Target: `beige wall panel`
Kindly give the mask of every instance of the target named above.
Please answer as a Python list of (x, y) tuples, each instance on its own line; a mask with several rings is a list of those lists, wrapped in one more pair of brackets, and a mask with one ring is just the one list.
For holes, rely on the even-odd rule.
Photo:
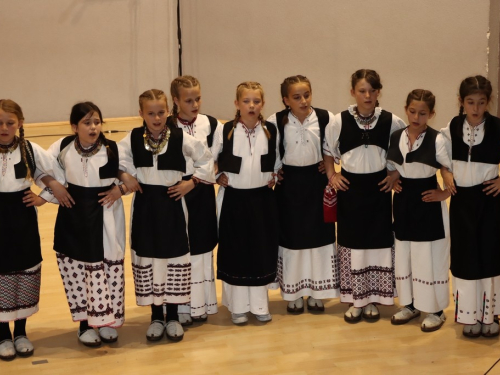
[(337, 112), (343, 110), (353, 101), (349, 93), (349, 77), (358, 68), (372, 68), (380, 73), (384, 87), (380, 101), (382, 107), (404, 117), (403, 108), (407, 93), (414, 88), (431, 89), (437, 97), (437, 115), (432, 124), (437, 128), (443, 127), (458, 112), (457, 95), (459, 82), (468, 75), (487, 74), (490, 1), (486, 0), (381, 0), (377, 1), (359, 0), (320, 0), (310, 1), (288, 0), (257, 0), (251, 1), (217, 0), (205, 1), (181, 0), (184, 53), (184, 73), (198, 77), (202, 83), (203, 111), (221, 118), (231, 118), (235, 115), (233, 103), (236, 85), (245, 80), (257, 80), (265, 86), (267, 102), (264, 111), (266, 116), (282, 108), (278, 86), (287, 75), (304, 74), (312, 80), (314, 94), (313, 105)]
[(137, 99), (140, 92), (153, 87), (168, 88), (168, 84), (177, 74), (175, 1), (146, 0), (1, 0), (0, 5), (0, 51), (0, 70), (1, 74), (0, 97), (8, 97), (19, 102), (23, 108), (28, 122), (60, 121), (68, 119), (71, 107), (76, 101), (91, 100), (100, 106), (105, 117), (119, 117), (137, 115), (138, 108)]

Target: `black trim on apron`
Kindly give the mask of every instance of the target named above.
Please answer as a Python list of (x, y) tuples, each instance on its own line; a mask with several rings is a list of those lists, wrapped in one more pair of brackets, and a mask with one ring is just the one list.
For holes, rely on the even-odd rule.
[(274, 281), (276, 276), (279, 242), (278, 211), (274, 191), (266, 186), (258, 188), (250, 189), (236, 189), (229, 187), (225, 189), (219, 221), (219, 243), (217, 261), (217, 278), (222, 280), (232, 285), (249, 286), (261, 286), (266, 285)]
[(318, 164), (302, 167), (283, 165), (284, 179), (275, 188), (280, 220), (280, 246), (290, 249), (308, 249), (321, 247), (335, 242), (335, 223), (324, 223), (323, 206), (324, 189), (328, 183), (326, 175), (318, 171)]
[(168, 197), (168, 186), (143, 184), (141, 182), (143, 193), (137, 192), (134, 197), (132, 222), (131, 229), (131, 248), (135, 251), (138, 256), (151, 258), (164, 259), (175, 258), (187, 254), (189, 250), (188, 237), (186, 231), (186, 222), (181, 199), (177, 201), (173, 198)]
[(381, 186), (377, 184), (387, 177), (387, 171), (384, 169), (378, 172), (363, 174), (350, 173), (342, 169), (341, 173), (350, 182), (348, 191), (337, 190), (337, 243), (342, 246), (353, 249), (368, 249), (389, 248), (393, 246), (394, 242), (392, 230), (392, 213), (391, 194), (380, 191)]
[(27, 207), (22, 201), (26, 191), (30, 191), (30, 187), (23, 190), (15, 192), (4, 192), (0, 193), (0, 205), (1, 209), (0, 218), (0, 227), (2, 230), (2, 244), (0, 247), (0, 274), (29, 269), (42, 261), (39, 232), (38, 228), (37, 215), (35, 207)]
[[(215, 190), (213, 185), (200, 183), (184, 197), (188, 213), (188, 226), (189, 246), (191, 255), (199, 255), (212, 251), (218, 243), (216, 207), (215, 194)], [(181, 178), (186, 181), (190, 180), (192, 176), (188, 175)]]
[(445, 233), (442, 215), (441, 202), (426, 202), (422, 201), (422, 192), (437, 188), (437, 177), (435, 175), (428, 178), (423, 178), (413, 179), (400, 177), (402, 189), (401, 193), (395, 193), (393, 197), (393, 205), (394, 227), (395, 237), (400, 241), (406, 241), (425, 242), (438, 240), (445, 237)]
[(59, 206), (58, 212), (55, 225), (54, 242), (54, 250), (71, 258), (79, 261), (91, 263), (104, 261), (103, 234), (103, 206), (98, 202), (102, 197), (97, 195), (108, 190), (113, 186), (95, 187), (84, 187), (67, 183), (69, 184), (67, 189), (69, 193), (75, 201), (75, 204), (70, 208)]
[(451, 254), (451, 272), (456, 277), (468, 280), (476, 280), (500, 275), (500, 196), (487, 195), (482, 191), (486, 185), (481, 184), (470, 187), (464, 187), (456, 186), (457, 193), (451, 197), (450, 210)]

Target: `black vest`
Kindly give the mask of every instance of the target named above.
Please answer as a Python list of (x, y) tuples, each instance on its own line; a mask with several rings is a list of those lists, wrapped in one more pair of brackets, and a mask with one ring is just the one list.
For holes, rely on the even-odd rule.
[[(228, 141), (228, 135), (233, 127), (233, 121), (225, 122), (223, 129), (223, 149), (218, 158), (218, 164), (219, 172), (226, 172), (239, 174), (241, 167), (242, 158), (233, 154), (234, 132)], [(268, 154), (264, 155), (261, 155), (261, 172), (274, 172), (274, 167), (276, 159), (276, 142), (277, 130), (274, 124), (266, 121), (265, 124), (271, 135), (270, 139), (268, 141)]]
[[(167, 123), (171, 132), (168, 142), (166, 152), (158, 156), (158, 170), (173, 170), (185, 173), (186, 171), (186, 161), (182, 151), (183, 139), (183, 131), (172, 124), (172, 120)], [(134, 128), (131, 133), (131, 148), (133, 156), (133, 162), (135, 167), (153, 167), (153, 153), (144, 147), (144, 137), (145, 123), (143, 127)]]
[[(321, 144), (320, 145), (322, 155), (323, 153), (323, 144), (325, 136), (325, 129), (329, 122), (329, 114), (327, 110), (317, 108), (313, 108), (317, 116), (320, 130), (320, 140)], [(276, 119), (277, 127), (279, 131), (280, 135), (279, 150), (281, 159), (283, 158), (285, 153), (284, 142), (284, 129), (283, 120), (289, 113), (291, 109), (286, 109), (276, 113)]]
[(342, 125), (341, 132), (339, 138), (339, 149), (342, 155), (343, 154), (362, 145), (375, 145), (387, 151), (388, 149), (390, 133), (392, 122), (392, 113), (382, 110), (375, 127), (373, 129), (367, 130), (360, 129), (353, 116), (346, 110), (341, 113)]
[(390, 146), (387, 155), (387, 159), (392, 161), (401, 166), (404, 162), (409, 163), (413, 163), (413, 162), (425, 164), (440, 170), (441, 166), (436, 159), (436, 148), (435, 146), (436, 138), (439, 132), (434, 129), (427, 127), (426, 133), (423, 142), (417, 150), (410, 152), (406, 154), (406, 160), (403, 159), (403, 156), (399, 147), (400, 139), (402, 134), (406, 128), (395, 131), (390, 138)]
[[(207, 115), (204, 115), (208, 118), (210, 126), (210, 133), (207, 137), (207, 143), (209, 148), (212, 146), (213, 142), (213, 137), (218, 124), (218, 120), (215, 118), (211, 116)], [(167, 118), (167, 125), (168, 123), (170, 128), (173, 124), (176, 128), (177, 126), (177, 121), (173, 121), (172, 115)]]
[[(486, 121), (484, 125), (484, 136), (483, 140), (480, 144), (472, 146), (470, 161), (489, 164), (500, 164), (500, 119), (485, 112)], [(461, 161), (468, 162), (469, 150), (469, 146), (463, 140), (463, 124), (466, 116), (458, 116), (453, 118), (450, 124), (450, 131), (452, 143), (452, 159)]]
[[(36, 165), (33, 148), (29, 141), (25, 140), (26, 144), (26, 157), (29, 170), (31, 175), (33, 178), (36, 170)], [(16, 179), (22, 179), (26, 178), (27, 172), (27, 167), (23, 160), (21, 151), (21, 158), (20, 162), (14, 165), (15, 175)], [(20, 143), (17, 147), (21, 147)]]
[[(103, 166), (99, 168), (99, 175), (100, 179), (116, 178), (118, 174), (119, 159), (118, 148), (116, 142), (106, 139), (107, 145), (105, 146), (109, 148), (111, 152), (107, 152), (108, 158), (108, 162)], [(73, 135), (64, 138), (61, 143), (60, 148), (60, 152), (65, 148), (73, 141), (74, 141), (77, 135)]]

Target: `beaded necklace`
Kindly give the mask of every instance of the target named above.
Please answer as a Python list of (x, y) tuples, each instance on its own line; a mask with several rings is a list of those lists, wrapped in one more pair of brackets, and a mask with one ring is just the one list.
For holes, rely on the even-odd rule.
[(166, 125), (159, 135), (158, 139), (155, 139), (150, 131), (145, 126), (144, 131), (144, 146), (146, 150), (151, 151), (155, 155), (161, 151), (168, 141), (170, 137), (171, 131)]
[(78, 136), (77, 135), (74, 142), (75, 148), (78, 154), (85, 158), (88, 158), (98, 153), (102, 145), (101, 141), (99, 138), (93, 145), (88, 148), (84, 148), (81, 144)]
[(243, 128), (247, 137), (249, 144), (250, 151), (251, 155), (253, 155), (252, 150), (251, 140), (250, 139), (251, 135), (254, 135), (257, 127), (258, 126), (262, 124), (259, 122), (256, 124), (254, 128), (248, 128), (243, 122), (240, 117), (239, 123), (240, 122), (243, 126)]
[(486, 119), (484, 118), (480, 123), (476, 125), (470, 125), (466, 118), (465, 121), (469, 127), (469, 134), (468, 132), (469, 140), (469, 153), (468, 151), (469, 156), (470, 156), (472, 152), (472, 148), (475, 144), (475, 139), (477, 135), (478, 137), (479, 126), (485, 123)]
[(369, 115), (368, 116), (364, 116), (360, 114), (357, 106), (355, 107), (354, 108), (354, 117), (357, 122), (362, 125), (366, 127), (373, 123), (377, 118), (375, 115), (375, 110)]
[(16, 135), (12, 141), (13, 142), (8, 145), (4, 145), (0, 144), (0, 153), (4, 154), (5, 153), (10, 153), (14, 151), (15, 151), (19, 144), (19, 139)]

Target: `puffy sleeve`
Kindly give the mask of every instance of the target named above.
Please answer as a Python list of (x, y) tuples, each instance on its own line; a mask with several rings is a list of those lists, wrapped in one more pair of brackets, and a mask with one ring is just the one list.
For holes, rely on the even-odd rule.
[(213, 156), (214, 161), (218, 161), (218, 155), (222, 152), (223, 146), (223, 124), (219, 123), (215, 131), (212, 145), (211, 150), (211, 152)]
[(334, 115), (329, 112), (330, 120), (325, 130), (325, 138), (323, 144), (323, 149), (324, 155), (330, 156), (334, 158), (336, 163), (339, 164), (341, 155), (339, 148), (339, 138), (341, 130), (342, 125), (341, 120), (341, 114)]
[(133, 161), (133, 157), (131, 147), (131, 134), (130, 132), (118, 143), (119, 157), (120, 157), (119, 162), (119, 169), (135, 177), (137, 176), (137, 171), (134, 165)]
[(406, 127), (406, 125), (404, 121), (397, 116), (393, 114), (392, 115), (392, 121), (390, 133), (392, 134), (394, 132), (398, 130)]
[[(214, 160), (210, 151), (203, 143), (187, 133), (184, 132), (182, 149), (183, 153), (191, 158), (194, 162), (194, 166), (195, 170), (193, 176), (199, 179), (203, 182), (212, 184), (215, 183)], [(215, 138), (217, 131), (214, 135), (214, 144), (215, 142)]]
[[(451, 141), (449, 137), (448, 139), (444, 133), (442, 128), (441, 131), (438, 135), (436, 139), (436, 158), (439, 163), (450, 171), (452, 170), (451, 149)], [(449, 136), (449, 126), (446, 128)]]
[[(63, 167), (60, 162), (59, 158), (61, 143), (64, 138), (60, 138), (49, 147), (47, 151), (41, 149), (49, 159), (45, 159), (46, 161), (50, 161), (51, 165), (50, 171), (46, 171), (37, 178), (38, 181), (35, 181), (38, 186), (43, 189), (39, 195), (48, 202), (57, 204), (59, 203), (53, 194), (51, 189), (45, 186), (41, 180), (44, 176), (48, 175), (52, 177), (64, 186), (66, 185), (66, 181), (65, 172)], [(37, 161), (37, 170), (38, 168), (38, 159)]]

